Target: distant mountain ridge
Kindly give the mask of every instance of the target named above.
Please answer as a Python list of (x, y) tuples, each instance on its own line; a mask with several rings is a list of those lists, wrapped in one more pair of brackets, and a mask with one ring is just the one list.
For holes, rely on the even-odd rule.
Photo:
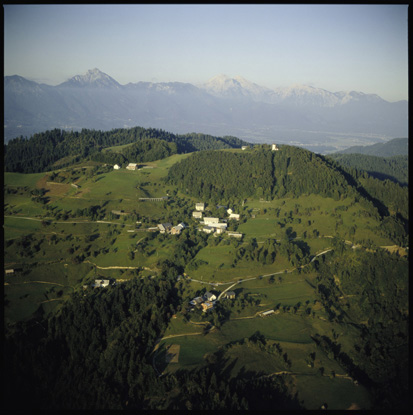
[(219, 75), (198, 86), (182, 82), (139, 82), (122, 85), (110, 76), (95, 68), (82, 75), (77, 75), (56, 86), (35, 83), (17, 75), (4, 77), (4, 141), (20, 136), (29, 136), (35, 133), (55, 128), (68, 130), (125, 128), (137, 126), (167, 129), (176, 133), (199, 132), (216, 135), (234, 135), (251, 142), (273, 142), (330, 147), (335, 150), (347, 147), (344, 143), (347, 136), (353, 137), (353, 142), (377, 141), (396, 136), (407, 136), (408, 126), (407, 100), (391, 103), (375, 95), (352, 91), (348, 92), (333, 92), (309, 86), (294, 85), (288, 88), (269, 89), (238, 76), (231, 78), (224, 75)]

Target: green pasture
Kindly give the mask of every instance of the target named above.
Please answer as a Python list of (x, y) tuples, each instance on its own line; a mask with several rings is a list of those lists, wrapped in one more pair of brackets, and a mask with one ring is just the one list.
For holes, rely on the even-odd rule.
[(316, 410), (320, 409), (322, 405), (327, 404), (327, 410), (333, 410), (360, 409), (368, 410), (371, 406), (371, 399), (367, 390), (361, 385), (355, 385), (351, 380), (339, 377), (325, 376), (318, 375), (312, 376), (299, 375), (295, 377), (295, 383), (299, 400), (303, 402), (305, 408), (309, 410)]
[(204, 326), (203, 324), (194, 324), (184, 321), (182, 315), (178, 314), (176, 318), (172, 318), (163, 336), (166, 337), (172, 335), (177, 335), (198, 333), (202, 333)]
[(258, 242), (260, 240), (264, 240), (270, 238), (276, 239), (280, 239), (281, 235), (280, 229), (278, 226), (278, 222), (277, 218), (273, 217), (258, 217), (249, 219), (244, 223), (239, 225), (237, 231), (245, 234), (245, 238), (256, 238)]
[(200, 265), (197, 269), (193, 270), (186, 269), (186, 273), (192, 278), (197, 279), (202, 279), (213, 282), (223, 282), (235, 280), (242, 278), (257, 277), (261, 275), (278, 272), (292, 267), (286, 259), (278, 255), (274, 263), (269, 265), (264, 265), (258, 262), (243, 260), (238, 261), (235, 267), (232, 267), (236, 249), (232, 244), (225, 244), (222, 242), (216, 246), (206, 246), (197, 253), (194, 260), (201, 260), (207, 262), (207, 264)]
[(82, 183), (81, 189), (78, 189), (84, 197), (92, 199), (105, 199), (110, 195), (109, 199), (118, 198), (136, 198), (137, 194), (137, 190), (136, 188), (140, 183), (140, 179), (139, 172), (126, 170), (115, 170), (107, 173), (100, 174)]
[(30, 174), (18, 173), (4, 172), (4, 185), (9, 186), (18, 187), (16, 186), (22, 187), (26, 186), (30, 188), (35, 188), (37, 181), (44, 177), (45, 173), (36, 173)]
[[(304, 344), (312, 344), (313, 342), (310, 337), (311, 331), (311, 323), (308, 318), (287, 314), (280, 314), (263, 318), (259, 317), (253, 319), (231, 320), (225, 323), (220, 330), (214, 330), (206, 335), (183, 335), (163, 340), (165, 342), (169, 344), (181, 344), (181, 352), (179, 364), (183, 366), (190, 365), (202, 364), (204, 354), (208, 352), (215, 352), (220, 347), (232, 342), (241, 340), (250, 336), (257, 331), (264, 335), (267, 339), (279, 341), (297, 342)], [(178, 334), (192, 333), (196, 332), (192, 323), (176, 323), (176, 327), (172, 328), (168, 332), (174, 334), (174, 328)]]
[(33, 201), (30, 195), (6, 194), (4, 196), (4, 200), (5, 214), (11, 213), (23, 215), (32, 217), (35, 216), (40, 216), (44, 214), (44, 209), (43, 205), (38, 202)]
[[(254, 237), (258, 240), (272, 237), (277, 239), (284, 236), (286, 229), (291, 228), (291, 233), (298, 237), (302, 237), (305, 231), (307, 235), (306, 243), (313, 245), (313, 234), (314, 230), (318, 231), (320, 236), (333, 236), (337, 234), (344, 239), (359, 240), (371, 239), (377, 245), (391, 244), (390, 240), (377, 235), (376, 229), (380, 224), (375, 218), (366, 216), (365, 209), (358, 204), (354, 204), (351, 198), (336, 201), (331, 198), (324, 198), (319, 195), (310, 194), (294, 198), (284, 198), (266, 202), (255, 200), (248, 201), (244, 208), (254, 214), (256, 218), (251, 218), (238, 227), (238, 231), (246, 234), (246, 237)], [(356, 225), (355, 235), (349, 236), (349, 228)], [(280, 209), (278, 217), (276, 216), (275, 209)]]
[(263, 374), (273, 373), (286, 370), (285, 363), (282, 357), (278, 355), (272, 354), (262, 351), (257, 347), (244, 345), (235, 345), (226, 350), (225, 355), (225, 359), (229, 358), (230, 359), (226, 365), (222, 369), (223, 371), (230, 370), (231, 376), (236, 377), (240, 372), (247, 371), (253, 371), (265, 375)]
[(76, 266), (70, 264), (56, 263), (51, 264), (39, 264), (35, 267), (31, 268), (27, 267), (25, 272), (18, 272), (15, 274), (5, 276), (4, 295), (5, 293), (5, 305), (4, 310), (6, 323), (12, 323), (31, 318), (41, 305), (45, 312), (51, 311), (60, 304), (72, 294), (81, 281), (89, 274), (91, 270), (90, 266), (84, 264)]
[(17, 238), (23, 235), (26, 235), (30, 233), (38, 232), (42, 227), (40, 220), (35, 220), (25, 219), (21, 217), (11, 217), (5, 216), (3, 225), (4, 233), (4, 240), (12, 239)]
[(299, 343), (312, 343), (310, 336), (311, 332), (311, 323), (309, 318), (304, 317), (287, 313), (281, 313), (276, 315), (275, 314), (264, 317), (258, 317), (250, 319), (235, 320), (231, 320), (224, 324), (220, 331), (220, 336), (228, 342), (241, 339), (245, 337), (249, 337), (252, 333), (258, 331), (270, 340), (283, 341)]
[(240, 284), (243, 288), (243, 292), (247, 292), (250, 294), (260, 294), (261, 304), (267, 306), (271, 309), (279, 304), (293, 306), (301, 302), (303, 309), (306, 301), (310, 301), (312, 303), (316, 298), (313, 288), (301, 276), (301, 279), (297, 279), (293, 277), (294, 273), (276, 275), (275, 277), (277, 282), (279, 276), (283, 277), (283, 282), (281, 283), (276, 282), (271, 284), (266, 281), (262, 285), (263, 280), (258, 280), (250, 281)]
[(216, 352), (218, 344), (211, 339), (206, 340), (205, 336), (202, 334), (197, 334), (193, 335), (181, 336), (168, 339), (162, 340), (160, 344), (160, 348), (164, 347), (168, 345), (176, 344), (180, 345), (179, 363), (170, 363), (168, 366), (167, 371), (172, 372), (181, 368), (190, 369), (198, 367), (204, 363), (204, 356), (208, 353), (212, 353)]

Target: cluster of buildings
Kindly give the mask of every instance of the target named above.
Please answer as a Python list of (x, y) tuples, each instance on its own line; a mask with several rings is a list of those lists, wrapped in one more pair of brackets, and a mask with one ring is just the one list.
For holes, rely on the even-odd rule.
[[(206, 312), (212, 309), (218, 300), (215, 294), (214, 294), (210, 292), (206, 292), (203, 296), (199, 296), (190, 301), (189, 304), (192, 306), (191, 311), (192, 311), (196, 308), (202, 308), (202, 312)], [(223, 298), (234, 299), (235, 299), (235, 292), (233, 291), (229, 291), (224, 293)]]
[(182, 231), (182, 230), (186, 228), (186, 225), (183, 223), (179, 223), (178, 225), (174, 226), (170, 223), (163, 223), (158, 225), (158, 228), (160, 232), (161, 233), (166, 234), (164, 233), (175, 235), (179, 235)]
[[(215, 217), (202, 217), (205, 210), (205, 203), (196, 203), (195, 209), (192, 213), (192, 217), (196, 219), (201, 219), (201, 224), (206, 226), (202, 227), (202, 231), (208, 234), (212, 233), (216, 234), (220, 234), (225, 232), (227, 227), (227, 220), (220, 221), (220, 219)], [(232, 211), (232, 209), (227, 209), (228, 219), (240, 220), (240, 215)], [(234, 237), (241, 238), (243, 234), (235, 232), (229, 232), (228, 235)]]

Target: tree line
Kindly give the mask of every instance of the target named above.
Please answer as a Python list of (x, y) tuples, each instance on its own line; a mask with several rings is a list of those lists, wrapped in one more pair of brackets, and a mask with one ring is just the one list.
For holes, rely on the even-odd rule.
[[(160, 129), (137, 127), (126, 129), (115, 129), (106, 131), (83, 129), (79, 131), (68, 131), (57, 129), (35, 134), (29, 138), (19, 137), (9, 141), (4, 147), (4, 171), (13, 172), (30, 173), (41, 172), (51, 170), (58, 160), (64, 160), (59, 166), (71, 165), (91, 156), (97, 158), (101, 157), (109, 160), (110, 156), (96, 155), (108, 147), (137, 143), (135, 148), (131, 147), (129, 156), (134, 156), (133, 151), (138, 154), (153, 150), (148, 140), (163, 140), (156, 144), (156, 152), (160, 151), (161, 146), (164, 150), (170, 148), (167, 152), (163, 151), (164, 155), (173, 154), (176, 146), (176, 153), (184, 153), (208, 149), (238, 148), (247, 143), (237, 138), (229, 136), (219, 137), (203, 134), (194, 133), (182, 135), (173, 134)], [(120, 156), (113, 155), (109, 162), (121, 160)], [(169, 143), (165, 148), (164, 142)]]

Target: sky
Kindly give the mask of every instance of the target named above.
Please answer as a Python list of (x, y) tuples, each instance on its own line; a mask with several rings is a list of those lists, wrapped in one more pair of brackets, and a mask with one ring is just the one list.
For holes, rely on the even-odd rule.
[(16, 5), (8, 4), (4, 7), (4, 75), (19, 75), (37, 82), (56, 85), (76, 75), (85, 74), (89, 69), (98, 68), (122, 84), (141, 81), (160, 82), (178, 81), (200, 84), (219, 74), (234, 77), (238, 75), (267, 88), (285, 87), (295, 84), (305, 84), (335, 92), (352, 90), (376, 94), (389, 101), (408, 99), (408, 5), (286, 5), (271, 4), (253, 5), (198, 5), (140, 5), (136, 4), (114, 5)]

